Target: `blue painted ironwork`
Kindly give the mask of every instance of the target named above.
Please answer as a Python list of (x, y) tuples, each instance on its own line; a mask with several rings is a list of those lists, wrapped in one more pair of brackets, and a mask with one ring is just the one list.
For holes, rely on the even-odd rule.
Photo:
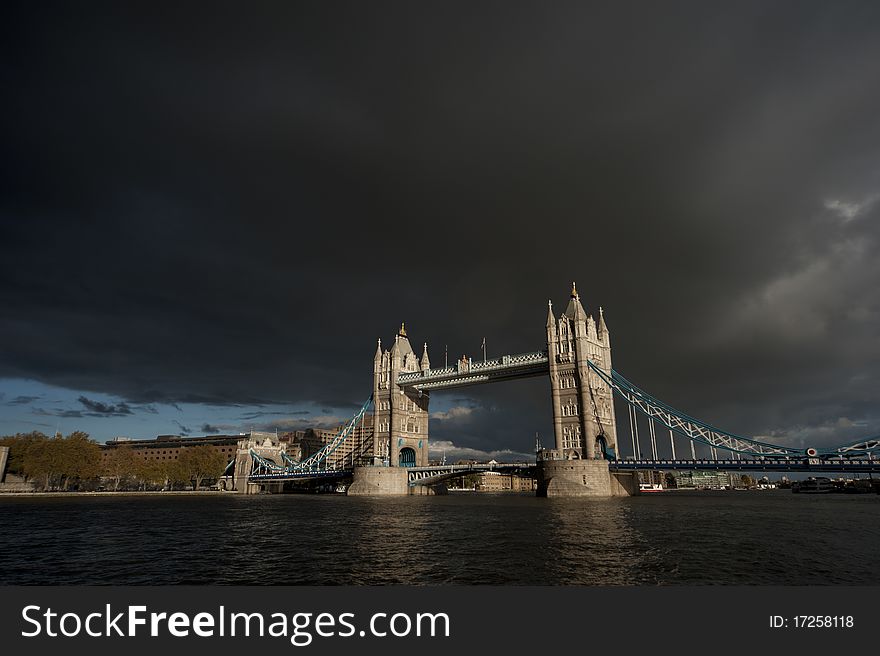
[(614, 471), (664, 471), (683, 470), (728, 471), (803, 471), (817, 472), (880, 473), (880, 460), (868, 459), (853, 460), (841, 459), (830, 460), (801, 457), (766, 460), (752, 458), (728, 460), (708, 459), (684, 460), (656, 459), (619, 460), (609, 463), (609, 470)]
[(280, 464), (261, 456), (251, 449), (250, 453), (252, 464), (251, 478), (273, 475), (283, 476), (287, 475), (311, 473), (326, 469), (327, 458), (347, 439), (362, 420), (373, 399), (372, 394), (361, 408), (337, 434), (334, 438), (318, 451), (300, 462), (292, 459), (283, 451), (279, 454), (284, 462)]
[(729, 433), (678, 411), (635, 386), (616, 371), (609, 372), (588, 360), (589, 367), (624, 400), (634, 408), (648, 417), (659, 421), (668, 428), (685, 436), (694, 441), (714, 447), (755, 456), (766, 455), (795, 456), (804, 454), (803, 450), (761, 442)]
[(421, 485), (428, 485), (471, 474), (492, 471), (501, 473), (534, 475), (535, 463), (482, 463), (480, 464), (448, 465), (436, 465), (410, 468), (408, 475), (408, 483), (410, 487)]
[(610, 461), (616, 460), (616, 455), (615, 450), (608, 446), (606, 438), (604, 434), (600, 434), (597, 438), (600, 445), (602, 454), (604, 459)]
[(615, 370), (608, 372), (589, 360), (589, 367), (623, 400), (650, 419), (658, 421), (668, 428), (695, 442), (757, 458), (763, 461), (784, 458), (805, 458), (824, 460), (830, 458), (860, 458), (880, 454), (880, 436), (866, 439), (836, 447), (817, 449), (802, 449), (772, 444), (733, 434), (713, 426), (675, 409), (636, 386)]
[(415, 450), (410, 447), (405, 447), (400, 450), (399, 455), (399, 463), (401, 467), (414, 467), (416, 463), (416, 455)]
[(874, 437), (866, 438), (831, 449), (820, 450), (818, 454), (828, 456), (851, 457), (856, 457), (868, 454), (876, 454), (880, 455), (880, 435)]

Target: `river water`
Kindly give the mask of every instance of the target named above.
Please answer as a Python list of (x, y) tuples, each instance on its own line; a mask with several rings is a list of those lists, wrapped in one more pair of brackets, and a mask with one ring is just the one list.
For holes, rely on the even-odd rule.
[(880, 585), (880, 495), (800, 495), (779, 491), (673, 492), (614, 499), (541, 499), (527, 495), (463, 493), (429, 497), (371, 498), (334, 495), (172, 495), (50, 498), (5, 496), (0, 499), (0, 583), (5, 584), (259, 584), (373, 584), (673, 585), (688, 584), (820, 585), (825, 584)]

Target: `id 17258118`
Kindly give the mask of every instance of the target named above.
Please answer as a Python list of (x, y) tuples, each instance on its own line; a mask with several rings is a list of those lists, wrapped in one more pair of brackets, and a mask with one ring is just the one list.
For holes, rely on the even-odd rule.
[(854, 616), (850, 615), (793, 615), (788, 617), (780, 615), (771, 615), (769, 620), (770, 624), (770, 628), (779, 629), (789, 628), (804, 629), (815, 629), (854, 628), (855, 624)]

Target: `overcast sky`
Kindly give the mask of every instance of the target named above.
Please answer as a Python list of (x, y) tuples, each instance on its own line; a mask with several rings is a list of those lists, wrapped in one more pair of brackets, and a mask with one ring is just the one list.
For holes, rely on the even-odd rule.
[[(729, 431), (791, 445), (832, 445), (880, 433), (880, 258), (880, 4), (845, 2), (446, 2), (433, 3), (335, 2), (220, 3), (214, 2), (4, 3), (0, 20), (0, 79), (3, 87), (0, 192), (0, 433), (86, 429), (95, 439), (300, 427), (332, 423), (354, 412), (369, 395), (376, 338), (389, 342), (403, 320), (417, 352), (426, 341), (434, 365), (464, 353), (478, 358), (484, 336), (489, 356), (542, 349), (548, 298), (562, 311), (573, 279), (589, 312), (605, 307), (616, 369), (657, 398)], [(432, 395), (432, 439), (454, 453), (532, 452), (536, 432), (552, 441), (548, 380), (532, 379)]]

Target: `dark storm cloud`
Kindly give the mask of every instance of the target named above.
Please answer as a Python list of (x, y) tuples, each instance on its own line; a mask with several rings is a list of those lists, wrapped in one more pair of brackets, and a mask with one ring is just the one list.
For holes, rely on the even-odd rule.
[[(42, 397), (38, 396), (32, 396), (20, 395), (6, 402), (7, 405), (26, 405), (38, 400)], [(0, 400), (2, 400), (2, 395), (0, 395)]]
[(200, 431), (204, 433), (215, 433), (219, 432), (220, 428), (210, 424), (206, 423), (201, 426)]
[[(490, 355), (542, 348), (547, 298), (559, 313), (574, 278), (590, 311), (605, 305), (617, 367), (636, 383), (684, 410), (737, 432), (796, 435), (838, 426), (823, 437), (831, 442), (851, 430), (880, 432), (875, 400), (880, 392), (880, 265), (874, 257), (880, 237), (880, 120), (880, 8), (867, 3), (585, 3), (290, 4), (157, 6), (151, 3), (6, 7), (2, 43), (4, 151), (0, 179), (0, 328), (0, 374), (121, 397), (129, 404), (263, 405), (301, 402), (356, 409), (369, 393), (375, 338), (388, 339), (404, 319), (417, 351), (426, 340), (433, 364), (465, 354), (478, 357), (483, 336)], [(487, 450), (514, 440), (521, 451), (550, 430), (546, 387), (532, 381), (473, 391), (480, 408), (457, 436)], [(448, 439), (449, 420), (439, 419), (438, 434)]]
[(81, 411), (75, 410), (66, 410), (60, 409), (48, 410), (41, 408), (32, 408), (31, 414), (39, 416), (50, 416), (64, 418), (81, 418), (85, 415)]
[(192, 433), (192, 429), (189, 427), (176, 420), (173, 423), (178, 427), (180, 435), (188, 435)]
[(272, 416), (286, 416), (309, 415), (311, 411), (307, 411), (261, 411), (251, 412), (240, 415), (239, 419), (243, 421), (247, 421)]
[(116, 417), (134, 414), (132, 410), (126, 403), (122, 402), (115, 404), (108, 404), (90, 399), (84, 396), (79, 396), (78, 401), (89, 411), (88, 416), (112, 416)]

